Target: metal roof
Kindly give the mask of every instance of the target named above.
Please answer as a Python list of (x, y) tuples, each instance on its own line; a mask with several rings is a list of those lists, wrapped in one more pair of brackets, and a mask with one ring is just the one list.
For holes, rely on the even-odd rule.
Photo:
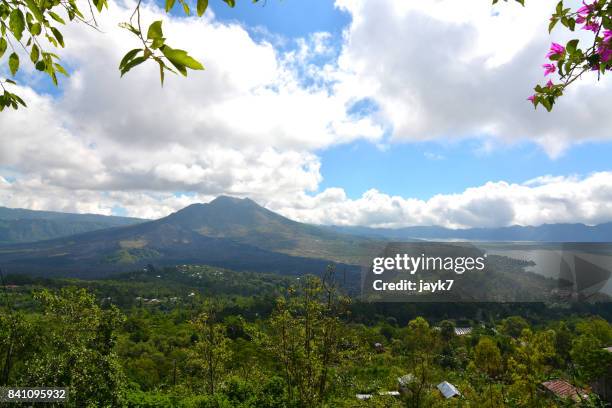
[(587, 391), (583, 389), (574, 386), (568, 382), (564, 380), (558, 379), (548, 381), (541, 383), (545, 388), (556, 395), (563, 398), (571, 398), (576, 400), (587, 397), (588, 395)]
[(443, 382), (437, 385), (438, 390), (443, 394), (446, 399), (451, 398), (455, 396), (461, 395), (461, 394), (457, 388), (453, 385), (446, 381)]

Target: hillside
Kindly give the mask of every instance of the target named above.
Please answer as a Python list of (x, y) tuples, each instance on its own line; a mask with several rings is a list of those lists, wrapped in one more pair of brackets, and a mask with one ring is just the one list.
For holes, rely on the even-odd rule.
[(75, 214), (56, 212), (6, 208), (0, 206), (0, 244), (23, 243), (59, 238), (86, 232), (121, 226), (132, 225), (143, 222), (145, 220), (134, 218), (88, 214)]

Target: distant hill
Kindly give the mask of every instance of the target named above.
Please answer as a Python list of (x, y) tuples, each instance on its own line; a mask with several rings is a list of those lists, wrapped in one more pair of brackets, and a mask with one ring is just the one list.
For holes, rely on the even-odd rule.
[(327, 227), (332, 231), (376, 239), (396, 240), (400, 241), (413, 240), (455, 240), (478, 241), (529, 241), (552, 242), (612, 242), (612, 223), (606, 223), (594, 226), (589, 226), (582, 224), (546, 224), (538, 226), (516, 226), (493, 228), (452, 229), (433, 226), (419, 226), (395, 229), (385, 228), (351, 227), (337, 226)]
[(207, 204), (195, 204), (159, 220), (101, 230), (45, 241), (0, 246), (0, 265), (12, 272), (51, 273), (90, 277), (102, 275), (107, 273), (133, 270), (151, 263), (157, 265), (206, 264), (240, 270), (275, 272), (286, 274), (318, 273), (323, 270), (330, 261), (342, 262), (343, 258), (363, 252), (372, 240), (349, 237), (316, 227), (292, 221), (259, 206), (254, 201), (220, 197)]
[(146, 220), (134, 218), (88, 214), (73, 214), (57, 212), (16, 209), (0, 207), (0, 244), (21, 243), (52, 239), (97, 230), (140, 223)]

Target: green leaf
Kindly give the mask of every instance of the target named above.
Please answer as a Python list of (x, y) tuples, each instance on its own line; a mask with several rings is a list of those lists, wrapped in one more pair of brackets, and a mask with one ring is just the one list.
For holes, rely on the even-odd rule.
[(46, 65), (44, 61), (42, 59), (35, 64), (35, 68), (39, 71), (45, 71), (46, 69)]
[(570, 55), (576, 52), (577, 46), (579, 42), (579, 40), (577, 39), (573, 39), (566, 44), (566, 49)]
[(182, 3), (183, 9), (185, 14), (189, 16), (191, 13), (189, 6), (184, 0), (180, 0), (181, 5)]
[(21, 10), (16, 8), (10, 13), (9, 22), (9, 28), (17, 40), (21, 40), (23, 32), (25, 28), (25, 21), (24, 16)]
[(153, 22), (150, 26), (149, 26), (147, 34), (147, 38), (150, 40), (160, 39), (163, 38), (162, 26), (162, 22), (161, 20)]
[(60, 16), (55, 13), (51, 11), (48, 12), (48, 13), (52, 19), (53, 18), (56, 21), (62, 24), (65, 24), (65, 22)]
[(198, 16), (202, 16), (205, 12), (208, 6), (208, 0), (198, 0), (197, 3), (197, 12)]
[(101, 12), (103, 7), (105, 6), (108, 7), (106, 3), (106, 0), (93, 0), (94, 5), (95, 5), (98, 12)]
[(157, 49), (161, 48), (164, 44), (165, 43), (165, 39), (161, 38), (162, 39), (157, 39), (153, 40), (151, 45), (150, 48), (153, 49)]
[(8, 62), (10, 71), (13, 76), (15, 76), (18, 71), (19, 67), (19, 59), (18, 55), (14, 52), (9, 56)]
[(1, 39), (0, 37), (0, 58), (3, 56), (7, 48), (7, 44), (8, 46), (6, 39), (2, 37)]
[(131, 60), (140, 52), (143, 50), (141, 49), (134, 49), (126, 53), (120, 62), (119, 67), (119, 69), (121, 69)]
[(121, 76), (122, 76), (132, 69), (134, 67), (144, 62), (147, 58), (148, 57), (140, 56), (142, 57), (137, 57), (131, 60), (120, 70)]
[(65, 44), (64, 43), (63, 36), (59, 30), (54, 27), (51, 27), (50, 29), (60, 45), (61, 45), (63, 48)]
[(164, 83), (165, 73), (165, 67), (162, 61), (160, 60), (158, 60), (159, 67), (160, 73), (160, 77), (161, 85), (163, 88)]
[(69, 75), (65, 68), (61, 65), (57, 63), (55, 63), (53, 64), (57, 72), (58, 72), (68, 77)]
[(30, 28), (30, 32), (33, 36), (37, 36), (41, 34), (42, 30), (42, 27), (40, 23), (34, 23)]
[(34, 44), (31, 49), (30, 56), (32, 63), (36, 63), (38, 61), (40, 54), (40, 52), (38, 46), (35, 44)]
[(235, 7), (235, 0), (222, 0), (231, 7)]
[(178, 49), (173, 49), (168, 46), (163, 46), (161, 50), (165, 57), (186, 77), (187, 72), (185, 68), (189, 68), (195, 70), (203, 70), (204, 68), (202, 64), (198, 61), (188, 55), (186, 51)]
[(39, 22), (43, 23), (44, 21), (44, 17), (42, 12), (35, 1), (33, 0), (25, 0), (25, 2), (28, 8), (36, 18)]
[(174, 7), (176, 0), (166, 0), (165, 8), (166, 12), (168, 12)]

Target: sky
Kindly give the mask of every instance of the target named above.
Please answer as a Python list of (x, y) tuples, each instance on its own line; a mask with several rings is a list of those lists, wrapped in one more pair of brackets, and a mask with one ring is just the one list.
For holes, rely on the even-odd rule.
[[(425, 2), (385, 0), (268, 0), (256, 4), (241, 0), (233, 10), (220, 1), (212, 1), (204, 18), (182, 16), (177, 8), (168, 16), (154, 3), (144, 3), (143, 21), (162, 20), (169, 45), (187, 50), (205, 64), (206, 71), (190, 72), (189, 77), (167, 76), (165, 86), (160, 88), (157, 69), (150, 64), (136, 68), (121, 79), (116, 67), (123, 54), (138, 43), (117, 24), (128, 19), (134, 2), (110, 2), (109, 10), (99, 17), (100, 32), (79, 24), (64, 28), (66, 48), (58, 52), (71, 73), (57, 89), (27, 65), (18, 78), (18, 92), (28, 103), (28, 109), (0, 113), (0, 206), (159, 218), (195, 202), (208, 202), (220, 194), (251, 198), (270, 209), (297, 220), (311, 223), (389, 227), (436, 225), (457, 228), (575, 222), (594, 224), (612, 221), (612, 84), (610, 76), (583, 78), (567, 91), (552, 113), (535, 109), (525, 100), (536, 83), (544, 83), (541, 66), (551, 41), (564, 42), (570, 38), (561, 30), (547, 33), (547, 21), (557, 3), (551, 1), (527, 2), (526, 8), (512, 2), (491, 6), (490, 2), (443, 0)], [(577, 33), (583, 42), (589, 39), (587, 32)]]

